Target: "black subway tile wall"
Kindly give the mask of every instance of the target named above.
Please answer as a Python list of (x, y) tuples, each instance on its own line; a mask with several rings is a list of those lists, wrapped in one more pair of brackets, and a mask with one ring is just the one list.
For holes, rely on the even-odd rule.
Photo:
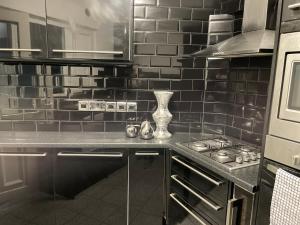
[[(89, 66), (82, 67), (71, 65), (29, 65), (22, 63), (8, 65), (0, 62), (0, 131), (76, 131), (80, 132), (107, 131), (124, 131), (126, 124), (131, 123), (139, 123), (144, 119), (152, 120), (152, 114), (156, 109), (156, 102), (153, 90), (158, 89), (175, 91), (170, 103), (170, 109), (174, 116), (170, 129), (173, 131), (200, 132), (203, 116), (204, 82), (205, 60), (201, 59), (186, 59), (178, 61), (182, 54), (187, 54), (205, 47), (207, 39), (208, 16), (219, 12), (221, 5), (219, 0), (134, 0), (134, 25), (133, 54), (134, 65), (132, 69), (122, 68), (117, 69), (117, 76), (113, 78), (114, 71), (113, 67)], [(132, 113), (96, 112), (86, 112), (78, 111), (78, 101), (91, 99), (111, 101), (137, 101), (137, 112)]]

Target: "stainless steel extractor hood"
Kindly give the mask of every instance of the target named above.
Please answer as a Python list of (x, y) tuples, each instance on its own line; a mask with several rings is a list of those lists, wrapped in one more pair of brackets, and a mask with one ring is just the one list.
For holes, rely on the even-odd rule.
[(242, 27), (242, 33), (225, 40), (214, 45), (210, 45), (205, 49), (192, 54), (190, 56), (197, 57), (201, 57), (199, 56), (208, 57), (236, 57), (259, 56), (272, 55), (274, 46), (275, 34), (276, 19), (277, 7), (278, 0), (245, 0), (244, 7), (244, 13)]

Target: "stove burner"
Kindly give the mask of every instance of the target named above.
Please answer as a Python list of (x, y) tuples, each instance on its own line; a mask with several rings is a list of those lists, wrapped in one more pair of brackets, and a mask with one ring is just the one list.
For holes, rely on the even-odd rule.
[(228, 155), (227, 151), (223, 150), (219, 150), (217, 153), (218, 156), (227, 156)]
[(197, 142), (193, 142), (187, 145), (194, 150), (199, 151), (207, 150), (209, 147), (207, 146), (208, 145), (200, 141), (195, 141)]
[(245, 146), (240, 146), (239, 149), (240, 150), (243, 152), (250, 152), (251, 150), (249, 147)]
[(224, 150), (219, 150), (219, 151), (211, 153), (211, 157), (218, 162), (222, 163), (222, 164), (235, 161), (235, 156), (229, 153), (228, 151)]

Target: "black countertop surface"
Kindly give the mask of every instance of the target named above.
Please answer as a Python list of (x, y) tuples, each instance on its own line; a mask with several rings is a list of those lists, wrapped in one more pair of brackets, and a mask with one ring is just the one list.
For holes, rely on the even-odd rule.
[(96, 132), (83, 133), (77, 132), (67, 132), (63, 133), (51, 132), (5, 132), (0, 132), (0, 147), (48, 148), (74, 148), (72, 147), (87, 148), (91, 147), (104, 148), (165, 148), (173, 150), (177, 152), (226, 178), (242, 188), (250, 192), (255, 191), (258, 183), (258, 177), (259, 165), (236, 170), (229, 172), (221, 168), (217, 162), (210, 161), (204, 156), (194, 151), (177, 145), (178, 142), (187, 142), (194, 139), (202, 139), (208, 136), (194, 133), (178, 133), (168, 140), (159, 140), (155, 139), (149, 140), (143, 140), (139, 138), (127, 138), (124, 133), (114, 132), (104, 132), (106, 133)]

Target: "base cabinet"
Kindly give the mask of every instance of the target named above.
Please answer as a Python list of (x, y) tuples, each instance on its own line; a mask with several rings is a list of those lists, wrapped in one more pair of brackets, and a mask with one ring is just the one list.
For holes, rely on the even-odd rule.
[(56, 225), (56, 218), (54, 196), (52, 157), (45, 149), (33, 149), (11, 148), (2, 148), (0, 151), (0, 225)]
[[(128, 156), (126, 150), (118, 149), (76, 149), (66, 149), (57, 151), (55, 161), (55, 174), (54, 178), (55, 186), (55, 203), (63, 215), (57, 215), (59, 220), (59, 224), (70, 225), (127, 225), (127, 201), (128, 165), (127, 160)], [(69, 217), (67, 221), (64, 221), (65, 217)]]
[(141, 149), (137, 150), (131, 150), (129, 162), (129, 225), (161, 225), (164, 223), (165, 207), (165, 191), (164, 187), (165, 181), (165, 153), (164, 149), (146, 149), (144, 150)]

